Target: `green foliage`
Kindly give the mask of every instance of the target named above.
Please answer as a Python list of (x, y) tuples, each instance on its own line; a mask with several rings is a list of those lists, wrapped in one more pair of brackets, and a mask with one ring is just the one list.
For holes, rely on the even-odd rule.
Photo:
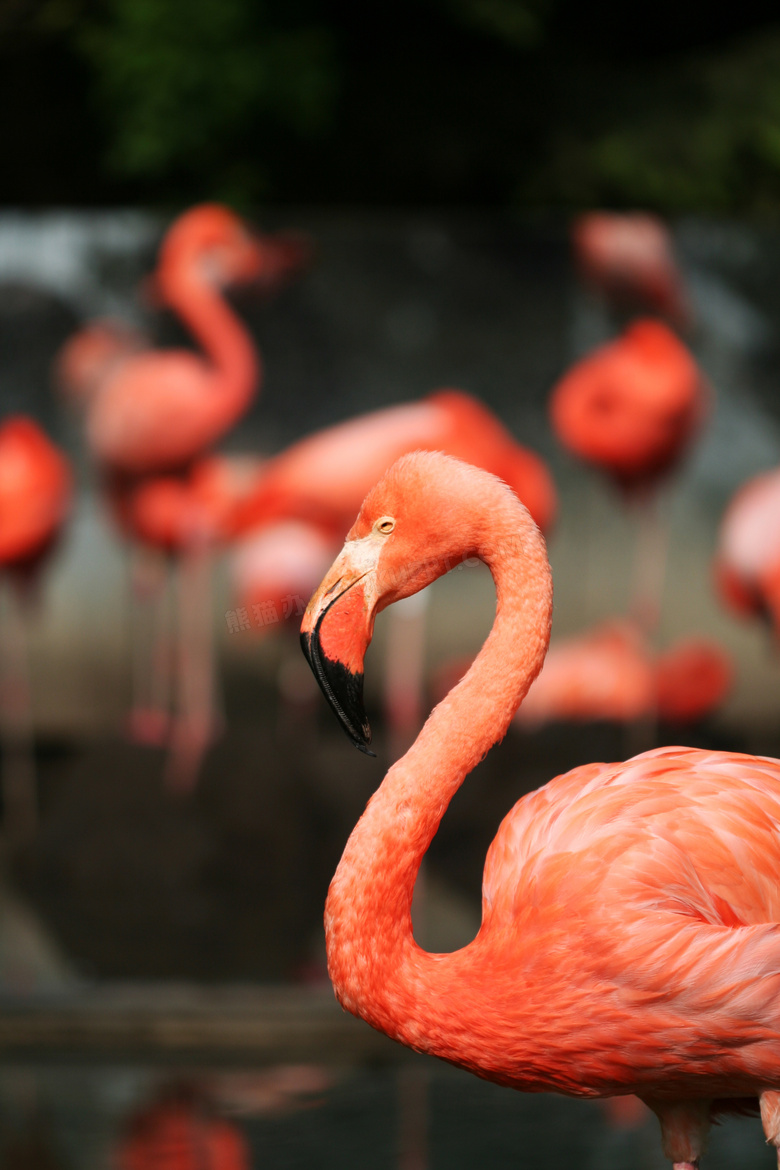
[(442, 0), (454, 16), (466, 24), (491, 34), (513, 48), (525, 49), (539, 44), (544, 34), (544, 19), (550, 8), (550, 0)]
[(521, 198), (576, 206), (604, 204), (653, 207), (668, 213), (696, 212), (774, 215), (780, 214), (780, 29), (727, 48), (643, 67), (630, 74), (616, 69), (595, 108), (592, 95), (598, 88), (591, 75), (577, 79), (568, 98), (568, 116), (549, 138), (547, 159), (519, 193)]
[(79, 44), (93, 66), (111, 134), (108, 164), (117, 174), (149, 180), (179, 174), (214, 175), (214, 189), (206, 193), (245, 201), (256, 197), (262, 180), (262, 158), (251, 161), (245, 156), (248, 137), (260, 156), (263, 132), (276, 123), (293, 135), (311, 135), (326, 122), (333, 95), (334, 79), (330, 36), (317, 26), (289, 28), (272, 24), (255, 0), (104, 0), (102, 11), (79, 30)]

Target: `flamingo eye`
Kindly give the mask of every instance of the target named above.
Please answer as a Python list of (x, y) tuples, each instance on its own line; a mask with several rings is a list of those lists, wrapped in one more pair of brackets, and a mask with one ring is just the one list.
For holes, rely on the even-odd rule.
[(394, 530), (395, 524), (395, 518), (388, 516), (384, 516), (377, 520), (374, 525), (374, 530), (385, 535), (390, 533)]

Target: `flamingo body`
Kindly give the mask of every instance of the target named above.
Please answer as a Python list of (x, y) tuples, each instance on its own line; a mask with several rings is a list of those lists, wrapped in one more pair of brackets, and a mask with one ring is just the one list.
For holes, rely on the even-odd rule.
[(658, 1114), (666, 1154), (679, 1170), (696, 1168), (712, 1113), (759, 1097), (767, 1137), (780, 1145), (780, 760), (682, 747), (658, 748), (622, 763), (582, 765), (521, 799), (503, 821), (485, 859), (481, 928), (472, 943), (450, 954), (428, 954), (412, 938), (411, 903), (418, 868), (448, 804), (468, 773), (503, 734), (541, 667), (550, 637), (551, 577), (543, 540), (522, 504), (495, 478), (437, 453), (419, 453), (398, 461), (368, 495), (342, 550), (310, 602), (301, 628), (304, 650), (339, 720), (357, 746), (365, 750), (371, 735), (361, 706), (362, 664), (377, 611), (437, 579), (455, 556), (477, 555), (488, 564), (497, 586), (495, 624), (470, 671), (434, 710), (408, 753), (391, 768), (350, 837), (328, 893), (325, 918), (329, 972), (341, 1005), (402, 1043), (452, 1062), (490, 1080), (521, 1089), (594, 1097), (636, 1093)]
[[(625, 724), (652, 715), (673, 723), (691, 723), (711, 713), (724, 699), (733, 681), (733, 666), (727, 653), (710, 639), (692, 636), (682, 639), (662, 653), (654, 654), (638, 626), (627, 620), (609, 620), (581, 634), (553, 641), (543, 666), (513, 721), (521, 729), (556, 721), (584, 722), (598, 719)], [(440, 698), (464, 675), (471, 662), (470, 658), (446, 664), (440, 670), (433, 689)]]
[(603, 346), (576, 363), (554, 388), (550, 401), (551, 422), (560, 441), (577, 456), (603, 469), (625, 488), (638, 488), (658, 478), (680, 457), (702, 421), (706, 404), (702, 378), (690, 353), (663, 322), (645, 319), (634, 322), (618, 339)]
[(90, 403), (87, 426), (91, 446), (100, 462), (126, 474), (147, 474), (181, 467), (226, 433), (249, 407), (260, 375), (259, 361), (252, 340), (219, 291), (222, 285), (248, 281), (263, 268), (263, 245), (251, 238), (241, 221), (224, 207), (204, 204), (185, 213), (171, 226), (162, 244), (157, 280), (166, 302), (189, 326), (205, 350), (204, 357), (185, 350), (149, 351), (127, 356), (108, 377)]
[(146, 1107), (133, 1117), (116, 1153), (116, 1163), (119, 1170), (193, 1170), (250, 1170), (250, 1154), (247, 1144), (237, 1127), (229, 1121), (209, 1114), (196, 1102), (182, 1097), (158, 1102)]
[(69, 510), (72, 492), (72, 477), (66, 459), (32, 420), (24, 416), (14, 416), (5, 420), (0, 427), (0, 566), (18, 565), (42, 553), (56, 536)]
[(710, 713), (724, 701), (734, 681), (734, 668), (731, 658), (723, 648), (709, 639), (692, 636), (681, 640), (657, 657), (655, 668), (655, 700), (659, 715), (671, 723), (692, 723)]
[(237, 502), (257, 475), (259, 459), (208, 455), (196, 460), (181, 472), (137, 478), (117, 477), (109, 481), (108, 492), (113, 512), (121, 528), (126, 534), (148, 546), (170, 552), (183, 552), (195, 542), (210, 545), (219, 544), (230, 535), (232, 514)]
[(556, 500), (554, 485), (543, 461), (536, 455), (516, 442), (490, 410), (472, 396), (456, 390), (442, 390), (419, 402), (394, 406), (358, 417), (305, 438), (266, 463), (256, 489), (237, 511), (236, 526), (244, 531), (272, 519), (295, 518), (321, 524), (342, 539), (367, 491), (396, 459), (411, 450), (441, 450), (499, 474), (518, 493), (543, 529), (548, 529), (554, 519)]
[(655, 697), (655, 674), (651, 655), (639, 631), (630, 622), (609, 622), (583, 635), (554, 643), (539, 674), (517, 714), (517, 721), (528, 726), (552, 719), (572, 720), (603, 719), (629, 723), (653, 709)]
[(721, 595), (728, 606), (741, 616), (769, 615), (777, 626), (780, 616), (780, 485), (780, 471), (774, 470), (755, 477), (740, 488), (727, 508), (721, 524), (715, 565), (716, 579)]

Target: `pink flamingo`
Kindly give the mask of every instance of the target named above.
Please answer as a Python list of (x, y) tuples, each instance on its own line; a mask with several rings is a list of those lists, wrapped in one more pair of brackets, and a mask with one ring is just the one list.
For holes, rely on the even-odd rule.
[(686, 329), (691, 323), (691, 307), (682, 275), (676, 261), (669, 230), (661, 220), (647, 213), (612, 213), (603, 211), (586, 213), (578, 217), (571, 230), (576, 263), (585, 281), (615, 307), (644, 312), (658, 312), (680, 328)]
[(91, 448), (100, 464), (113, 472), (128, 475), (144, 475), (183, 467), (225, 435), (249, 408), (261, 376), (260, 360), (251, 337), (222, 295), (221, 287), (278, 275), (297, 259), (287, 241), (277, 247), (272, 239), (253, 239), (241, 219), (219, 205), (202, 205), (185, 212), (171, 225), (162, 243), (155, 279), (166, 305), (176, 313), (204, 349), (203, 357), (188, 350), (147, 350), (125, 357), (100, 384), (88, 407), (87, 429)]
[(3, 640), (6, 657), (4, 694), (0, 706), (0, 722), (4, 744), (3, 797), (5, 829), (11, 839), (31, 833), (38, 821), (34, 769), (32, 711), (29, 679), (26, 628), (26, 610), (31, 588), (66, 519), (72, 500), (72, 477), (67, 461), (31, 418), (13, 415), (0, 424), (0, 569), (5, 571), (15, 589), (17, 605), (13, 621), (9, 615)]
[[(214, 515), (225, 502), (209, 498), (209, 488), (224, 487), (225, 476), (215, 475), (213, 462), (195, 466), (207, 447), (222, 436), (249, 406), (260, 377), (260, 363), (251, 337), (222, 296), (221, 286), (251, 281), (269, 288), (280, 284), (309, 257), (305, 243), (289, 236), (253, 239), (240, 219), (221, 206), (205, 205), (190, 210), (176, 220), (165, 236), (154, 281), (155, 293), (184, 320), (204, 348), (204, 357), (184, 350), (161, 351), (143, 348), (136, 332), (111, 322), (95, 322), (70, 340), (57, 361), (58, 380), (68, 394), (86, 404), (89, 441), (104, 471), (107, 489), (125, 531), (145, 548), (133, 571), (135, 593), (164, 603), (166, 566), (158, 551), (177, 552), (179, 572), (178, 673), (178, 713), (170, 733), (167, 711), (166, 648), (159, 629), (151, 635), (156, 666), (150, 674), (143, 663), (134, 672), (136, 696), (130, 719), (131, 735), (153, 743), (172, 738), (168, 774), (175, 787), (191, 788), (201, 757), (218, 723), (213, 710), (213, 652), (209, 633), (210, 549), (224, 528)], [(150, 637), (136, 639), (142, 651)], [(152, 615), (154, 625), (162, 626), (161, 615)]]
[(491, 411), (477, 399), (459, 390), (441, 390), (416, 403), (408, 403), (365, 414), (310, 435), (271, 459), (263, 466), (255, 488), (241, 503), (234, 518), (237, 531), (244, 532), (278, 519), (300, 519), (320, 526), (341, 541), (363, 497), (373, 483), (400, 455), (413, 450), (441, 450), (499, 474), (517, 492), (543, 530), (548, 530), (554, 519), (557, 503), (554, 485), (545, 464), (536, 454), (518, 444)]
[(644, 319), (633, 322), (618, 339), (606, 344), (576, 363), (554, 387), (549, 401), (552, 426), (560, 442), (575, 455), (605, 472), (630, 504), (640, 509), (641, 522), (635, 555), (632, 616), (649, 631), (657, 624), (664, 574), (665, 544), (653, 509), (659, 485), (680, 460), (700, 428), (706, 413), (707, 395), (703, 378), (691, 354), (668, 327), (659, 321)]
[(325, 915), (329, 974), (341, 1006), (403, 1044), (446, 1060), (504, 1086), (596, 1098), (637, 1094), (659, 1117), (664, 1151), (677, 1170), (696, 1170), (713, 1114), (759, 1103), (766, 1139), (780, 1149), (780, 933), (780, 760), (680, 747), (657, 748), (622, 763), (583, 765), (522, 798), (504, 819), (487, 855), (484, 875), (482, 925), (473, 942), (450, 954), (428, 954), (413, 941), (410, 910), (417, 871), (451, 798), (492, 745), (503, 736), (545, 658), (551, 625), (552, 585), (544, 541), (525, 508), (505, 485), (486, 472), (434, 452), (401, 458), (369, 493), (335, 563), (311, 600), (302, 624), (302, 645), (328, 701), (353, 743), (366, 752), (371, 735), (361, 702), (363, 661), (378, 611), (428, 585), (464, 555), (485, 561), (496, 582), (497, 606), (493, 628), (469, 672), (434, 710), (411, 748), (388, 772), (346, 845), (328, 894)]
[(119, 1170), (213, 1170), (250, 1170), (251, 1160), (249, 1146), (242, 1132), (234, 1122), (218, 1115), (207, 1096), (195, 1084), (187, 1082), (164, 1087), (156, 1098), (134, 1113), (127, 1122), (115, 1153), (115, 1164)]
[(742, 616), (759, 616), (767, 618), (777, 636), (780, 626), (780, 470), (773, 470), (754, 477), (740, 488), (728, 506), (721, 523), (715, 565), (716, 581), (720, 595), (732, 610)]
[[(518, 727), (529, 728), (557, 720), (576, 721), (604, 720), (628, 724), (653, 716), (677, 724), (696, 722), (721, 705), (733, 681), (733, 666), (727, 653), (711, 639), (694, 636), (683, 638), (661, 653), (654, 653), (640, 628), (628, 620), (612, 619), (574, 636), (553, 641), (541, 671), (513, 720)], [(438, 673), (433, 690), (438, 699), (444, 696), (461, 678), (472, 662), (464, 659), (444, 664)]]

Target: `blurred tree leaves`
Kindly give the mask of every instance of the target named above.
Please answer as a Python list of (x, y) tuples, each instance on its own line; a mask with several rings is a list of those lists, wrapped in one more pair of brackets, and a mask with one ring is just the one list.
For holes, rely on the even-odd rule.
[(623, 0), (608, 0), (596, 10), (575, 0), (400, 0), (375, 10), (348, 0), (0, 0), (0, 101), (7, 112), (0, 124), (0, 200), (176, 202), (215, 196), (240, 205), (265, 201), (490, 204), (568, 209), (596, 205), (649, 207), (661, 211), (780, 216), (780, 25), (772, 0), (742, 0), (740, 7), (713, 9), (689, 0), (657, 0), (637, 21), (628, 18)]
[[(109, 166), (117, 175), (148, 180), (190, 177), (198, 188), (211, 187), (209, 193), (243, 204), (258, 197), (266, 184), (263, 159), (263, 132), (268, 123), (278, 123), (293, 137), (314, 134), (327, 123), (336, 85), (331, 36), (324, 27), (311, 24), (290, 28), (273, 20), (257, 0), (106, 0), (77, 30), (77, 43), (95, 70), (97, 88), (110, 128)], [(254, 157), (245, 150), (248, 139), (254, 149)]]
[(594, 110), (592, 94), (600, 89), (597, 80), (587, 73), (568, 79), (570, 115), (554, 129), (548, 142), (547, 157), (518, 193), (520, 199), (581, 205), (651, 206), (669, 213), (704, 211), (719, 214), (735, 213), (775, 217), (780, 215), (780, 29), (773, 29), (729, 46), (657, 63), (635, 65), (631, 71), (617, 68), (609, 79), (610, 95), (603, 94)]
[(475, 28), (492, 34), (513, 47), (523, 49), (538, 45), (544, 37), (544, 20), (551, 10), (551, 0), (442, 0), (442, 6), (448, 8), (452, 16)]

